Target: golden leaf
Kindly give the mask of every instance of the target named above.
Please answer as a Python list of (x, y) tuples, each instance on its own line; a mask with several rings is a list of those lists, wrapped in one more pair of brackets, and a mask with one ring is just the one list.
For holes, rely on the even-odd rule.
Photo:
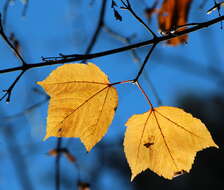
[(210, 134), (203, 123), (198, 119), (178, 108), (170, 107), (159, 107), (142, 114), (132, 116), (126, 123), (127, 128), (124, 141), (124, 150), (130, 167), (132, 172), (132, 180), (141, 172), (148, 168), (164, 178), (171, 179), (177, 176), (190, 171), (193, 163), (196, 152), (208, 147), (218, 147), (214, 142)]
[(60, 137), (79, 137), (89, 152), (94, 145), (100, 141), (107, 131), (109, 126), (111, 123), (114, 116), (114, 113), (118, 103), (118, 98), (116, 89), (111, 86), (107, 77), (96, 65), (90, 63), (88, 64), (67, 64), (59, 67), (55, 70), (43, 81), (37, 83), (44, 88), (51, 98), (50, 99), (47, 122), (47, 130), (45, 138), (46, 139), (51, 136)]
[[(180, 31), (185, 29), (187, 27), (182, 27), (178, 29), (179, 26), (182, 26), (187, 24), (187, 19), (189, 10), (192, 0), (164, 0), (161, 8), (159, 11), (158, 17), (159, 27), (162, 32), (170, 32), (174, 29), (177, 28), (176, 32), (177, 31)], [(167, 44), (175, 46), (179, 44), (184, 43), (187, 41), (187, 35), (183, 35), (183, 36), (173, 38), (167, 41)]]

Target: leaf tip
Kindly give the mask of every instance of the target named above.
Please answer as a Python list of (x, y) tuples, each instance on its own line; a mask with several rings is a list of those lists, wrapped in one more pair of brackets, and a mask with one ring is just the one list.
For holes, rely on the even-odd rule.
[(131, 181), (132, 183), (135, 178), (137, 174), (133, 174), (132, 172)]
[(87, 147), (85, 146), (87, 154), (88, 153), (90, 152), (92, 148)]
[(214, 144), (209, 147), (213, 147), (219, 149), (219, 147), (214, 141)]
[(95, 145), (88, 144), (84, 139), (83, 140), (81, 136), (80, 139), (85, 148), (87, 153), (89, 153), (93, 147)]
[(49, 137), (47, 134), (43, 139), (43, 141), (46, 141)]
[(43, 85), (43, 81), (38, 81), (35, 83), (41, 86)]

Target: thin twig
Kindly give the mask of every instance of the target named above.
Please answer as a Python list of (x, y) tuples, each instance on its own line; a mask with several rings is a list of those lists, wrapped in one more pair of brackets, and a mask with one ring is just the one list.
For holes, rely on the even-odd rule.
[(60, 190), (60, 163), (61, 153), (60, 149), (61, 151), (62, 138), (58, 138), (57, 141), (56, 149), (57, 149), (58, 154), (56, 155), (55, 164), (55, 188), (56, 190)]
[(124, 6), (124, 8), (126, 8), (138, 21), (142, 24), (143, 24), (144, 27), (152, 34), (154, 38), (157, 38), (157, 36), (150, 28), (149, 26), (148, 28), (148, 26), (135, 12), (132, 8), (130, 3), (129, 0), (126, 0), (126, 4), (124, 1), (125, 0), (121, 0), (121, 1)]
[[(99, 36), (101, 30), (104, 24), (104, 19), (105, 15), (106, 5), (107, 0), (102, 0), (102, 4), (100, 12), (100, 14), (97, 26), (93, 36), (85, 52), (85, 54), (89, 54), (93, 48), (96, 43), (97, 40)], [(81, 62), (86, 62), (86, 59), (85, 59)]]
[(4, 99), (6, 96), (6, 102), (10, 102), (11, 95), (12, 91), (16, 84), (25, 72), (27, 70), (26, 68), (27, 64), (23, 58), (20, 54), (16, 46), (15, 48), (14, 46), (10, 41), (6, 35), (4, 31), (2, 20), (1, 13), (0, 14), (0, 34), (3, 39), (6, 43), (19, 59), (21, 61), (22, 65), (23, 68), (21, 73), (19, 74), (15, 80), (7, 90), (2, 90), (6, 93), (0, 98), (0, 101)]
[(25, 17), (26, 16), (29, 5), (29, 0), (26, 0), (25, 4), (24, 5), (23, 11), (22, 12), (22, 16)]
[(147, 55), (146, 56), (144, 61), (135, 79), (134, 80), (134, 81), (138, 81), (138, 80), (142, 73), (148, 61), (148, 60), (150, 57), (157, 44), (158, 43), (154, 43), (150, 49)]
[(113, 30), (105, 24), (104, 24), (103, 28), (105, 31), (106, 32), (109, 34), (114, 38), (124, 43), (129, 43), (130, 45), (130, 39), (134, 37), (135, 35), (130, 36), (132, 37), (125, 37), (118, 33)]
[(7, 97), (6, 100), (7, 103), (11, 102), (10, 101), (12, 92), (15, 86), (19, 80), (25, 72), (25, 70), (22, 70), (22, 71), (17, 77), (15, 80), (10, 86), (7, 90), (4, 90), (2, 91), (6, 93), (0, 98), (0, 102), (1, 101), (6, 97)]
[(104, 19), (105, 15), (106, 5), (107, 0), (102, 0), (102, 6), (101, 6), (99, 18), (97, 26), (93, 36), (85, 52), (85, 54), (89, 54), (91, 51), (96, 42), (100, 32), (104, 24)]
[(205, 22), (203, 22), (195, 26), (187, 28), (184, 30), (176, 32), (175, 35), (171, 34), (170, 34), (153, 39), (137, 43), (130, 45), (125, 46), (120, 48), (114, 49), (109, 50), (96, 53), (83, 55), (79, 55), (78, 57), (73, 57), (72, 58), (73, 54), (67, 55), (63, 55), (63, 58), (58, 60), (51, 60), (43, 62), (27, 64), (26, 67), (22, 66), (14, 67), (0, 70), (0, 73), (7, 73), (25, 69), (26, 70), (34, 68), (48, 66), (52, 65), (68, 63), (76, 61), (80, 61), (84, 59), (92, 59), (105, 56), (114, 54), (119, 53), (133, 49), (150, 45), (151, 44), (159, 43), (165, 41), (181, 36), (188, 34), (201, 29), (206, 28), (223, 20), (224, 20), (224, 16), (222, 16)]
[(39, 107), (45, 103), (49, 100), (49, 97), (46, 97), (45, 99), (37, 103), (32, 105), (21, 112), (14, 114), (15, 115), (6, 116), (2, 118), (0, 118), (1, 119), (7, 120), (14, 119), (14, 118), (22, 116), (30, 112)]
[(27, 64), (26, 63), (24, 59), (22, 57), (19, 52), (13, 45), (8, 38), (5, 33), (4, 30), (2, 21), (1, 14), (0, 15), (0, 35), (1, 35), (3, 39), (6, 43), (11, 49), (20, 60), (21, 61), (23, 66)]
[[(108, 26), (104, 25), (104, 30), (114, 38), (126, 44), (130, 44), (129, 45), (131, 44), (131, 39), (135, 37), (137, 35), (133, 34), (133, 35), (129, 37), (125, 37), (118, 33), (114, 31), (110, 28)], [(135, 62), (140, 62), (140, 59), (137, 54), (135, 49), (131, 49), (131, 53)]]
[(3, 17), (2, 24), (5, 25), (7, 20), (7, 18), (8, 8), (11, 2), (11, 0), (6, 0), (6, 1), (3, 7)]
[[(211, 14), (213, 11), (217, 10), (218, 11), (218, 15), (221, 16), (221, 12), (220, 11), (221, 7), (224, 3), (224, 1), (223, 1), (219, 3), (218, 4), (216, 0), (213, 0), (214, 4), (214, 6), (207, 11), (207, 14)], [(222, 28), (222, 21), (221, 23), (221, 30)]]

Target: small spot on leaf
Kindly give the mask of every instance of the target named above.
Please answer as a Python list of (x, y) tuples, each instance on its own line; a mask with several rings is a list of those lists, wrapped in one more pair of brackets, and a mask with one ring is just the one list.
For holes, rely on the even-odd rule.
[(146, 143), (143, 145), (147, 148), (148, 148), (154, 144), (153, 142), (148, 142), (150, 143)]

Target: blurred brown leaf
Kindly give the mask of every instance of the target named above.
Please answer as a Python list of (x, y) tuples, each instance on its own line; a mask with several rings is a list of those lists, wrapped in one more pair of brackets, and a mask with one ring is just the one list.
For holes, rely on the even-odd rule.
[[(169, 33), (174, 30), (176, 31), (180, 31), (185, 29), (187, 27), (179, 27), (187, 24), (187, 21), (189, 10), (192, 0), (164, 0), (162, 4), (162, 6), (159, 11), (158, 18), (159, 27), (161, 31), (161, 32), (168, 33)], [(167, 44), (170, 45), (175, 46), (186, 42), (188, 38), (188, 36), (186, 35), (178, 37), (174, 38), (173, 38), (167, 41)]]

